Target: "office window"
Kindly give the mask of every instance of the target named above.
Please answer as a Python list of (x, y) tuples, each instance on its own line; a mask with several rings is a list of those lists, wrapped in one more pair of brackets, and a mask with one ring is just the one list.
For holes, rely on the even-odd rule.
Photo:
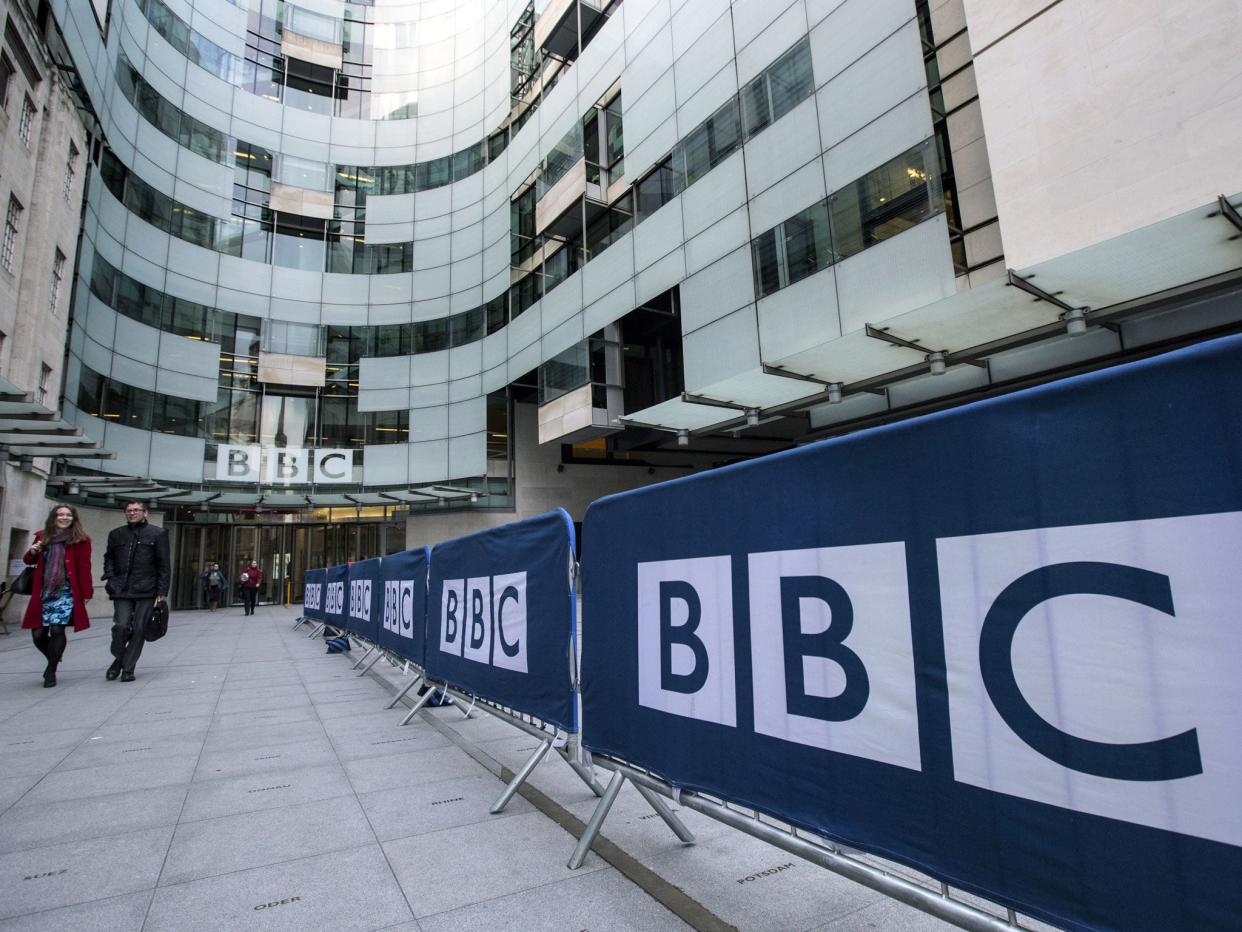
[(65, 255), (57, 248), (54, 253), (51, 287), (49, 299), (49, 308), (54, 314), (57, 309), (60, 290), (64, 275), (64, 270), (66, 259)]
[(675, 168), (672, 155), (660, 163), (637, 184), (637, 208), (639, 220), (643, 220), (678, 195), (684, 188), (684, 177), (679, 169)]
[(892, 237), (943, 210), (943, 200), (934, 162), (935, 154), (930, 139), (878, 167), (856, 181), (847, 185), (830, 197), (833, 245), (838, 258), (845, 258)]
[(933, 172), (935, 153), (931, 140), (927, 140), (838, 190), (827, 199), (814, 204), (754, 238), (751, 243), (756, 294), (761, 298), (799, 281), (869, 247), (890, 238), (945, 210), (938, 176)]
[(778, 227), (761, 234), (752, 241), (752, 255), (757, 297), (763, 297), (779, 290), (782, 286), (780, 271), (780, 262), (778, 250)]
[(15, 73), (15, 68), (6, 53), (0, 53), (0, 109), (7, 109), (8, 95), (11, 84), (11, 80)]
[(10, 196), (6, 217), (2, 246), (0, 246), (0, 263), (6, 271), (12, 273), (14, 269), (14, 259), (20, 219), (23, 208), (15, 197)]
[(36, 402), (42, 405), (46, 405), (48, 389), (52, 373), (51, 367), (45, 364), (41, 364), (40, 376), (38, 386), (36, 393)]
[(66, 203), (70, 203), (76, 172), (76, 162), (79, 156), (79, 153), (75, 145), (71, 141), (66, 167), (63, 190), (63, 195)]
[(833, 262), (829, 228), (829, 211), (826, 203), (821, 201), (791, 217), (781, 225), (783, 234), (788, 283), (792, 284), (830, 266)]
[(29, 149), (34, 118), (37, 111), (35, 105), (29, 96), (25, 96), (18, 131), (19, 138), (24, 145)]
[(747, 139), (791, 110), (814, 91), (814, 81), (808, 40), (804, 39), (785, 53), (763, 72), (746, 85), (739, 93)]

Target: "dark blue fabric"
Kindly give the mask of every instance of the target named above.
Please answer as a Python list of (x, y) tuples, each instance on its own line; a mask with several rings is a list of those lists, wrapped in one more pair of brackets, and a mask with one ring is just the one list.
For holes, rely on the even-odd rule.
[(384, 557), (381, 566), (376, 607), (376, 643), (422, 668), (424, 654), (427, 577), (430, 548), (423, 547), (400, 552)]
[(304, 576), (304, 588), (303, 611), (304, 616), (316, 621), (323, 621), (323, 588), (325, 580), (325, 568), (307, 569)]
[(379, 613), (382, 609), (382, 598), (383, 588), (381, 572), (381, 558), (377, 557), (349, 564), (345, 593), (346, 616), (345, 621), (350, 632), (371, 643), (375, 643), (377, 630), (379, 626)]
[[(587, 512), (583, 529), (584, 647), (582, 666), (583, 746), (657, 771), (674, 785), (708, 792), (920, 869), (1052, 923), (1070, 928), (1211, 929), (1242, 928), (1242, 847), (993, 792), (955, 780), (938, 541), (983, 534), (1242, 512), (1242, 337), (1228, 337), (1174, 353), (596, 501)], [(754, 695), (768, 684), (753, 682), (748, 560), (764, 552), (890, 543), (904, 553), (920, 758), (907, 767), (777, 739), (755, 730)], [(716, 723), (639, 705), (639, 564), (728, 557), (721, 589), (732, 605), (736, 723)], [(834, 659), (847, 685), (835, 699), (804, 694), (801, 665), (785, 664), (785, 688), (811, 715), (844, 721), (887, 684), (860, 667), (845, 635), (870, 623), (839, 604), (827, 633), (784, 632), (799, 654)], [(653, 610), (669, 645), (653, 661), (660, 684), (685, 691), (698, 685), (689, 669), (708, 605), (674, 580), (651, 585)], [(1005, 662), (1018, 613), (1031, 604), (1030, 589), (1054, 596), (1058, 580), (1030, 578), (1000, 599), (980, 663)], [(1113, 775), (1117, 762), (1098, 741), (1041, 751), (1090, 772)], [(1186, 747), (1169, 745), (1174, 756), (1149, 761), (1128, 779), (1149, 780), (1195, 773), (1199, 763)], [(794, 611), (802, 598), (831, 605), (838, 596), (809, 575), (784, 579), (780, 596)], [(1016, 686), (1002, 674), (991, 683), (1006, 721), (1027, 729), (1034, 713), (1014, 700)], [(1066, 564), (1064, 591), (1085, 591), (1072, 576), (1091, 575), (1089, 564)], [(1130, 599), (1166, 611), (1160, 591)], [(1142, 590), (1143, 579), (1120, 579), (1115, 583)], [(1237, 802), (1221, 819), (1237, 820)]]
[[(426, 668), (429, 675), (478, 696), (530, 714), (570, 731), (577, 729), (569, 660), (574, 634), (576, 610), (570, 570), (574, 544), (573, 524), (566, 511), (560, 510), (439, 544), (432, 549), (427, 608)], [(457, 651), (445, 651), (442, 634), (460, 635)], [(454, 631), (442, 631), (447, 609), (455, 609)], [(524, 614), (525, 631), (519, 627)]]
[(349, 567), (346, 563), (337, 566), (329, 567), (325, 570), (325, 586), (323, 600), (323, 612), (322, 619), (330, 625), (343, 630), (348, 628), (347, 619)]

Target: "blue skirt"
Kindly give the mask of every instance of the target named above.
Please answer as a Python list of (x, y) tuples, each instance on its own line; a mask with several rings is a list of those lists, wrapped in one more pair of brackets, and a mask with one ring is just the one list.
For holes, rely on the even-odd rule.
[(42, 626), (70, 625), (72, 621), (73, 599), (69, 584), (66, 580), (53, 594), (44, 597), (42, 605)]

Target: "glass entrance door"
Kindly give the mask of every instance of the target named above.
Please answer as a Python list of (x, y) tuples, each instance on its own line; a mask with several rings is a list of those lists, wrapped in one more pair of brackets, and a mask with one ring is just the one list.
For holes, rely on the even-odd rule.
[(225, 524), (180, 524), (176, 525), (172, 601), (173, 610), (207, 608), (201, 576), (209, 563), (217, 562), (229, 582), (228, 591), (222, 594), (221, 607), (240, 606), (239, 578), (253, 559), (265, 575), (258, 596), (258, 604), (283, 605), (301, 602), (306, 567), (322, 567), (357, 561), (401, 549), (404, 529), (396, 526), (398, 533), (388, 534), (388, 526), (380, 523), (344, 523), (298, 525), (274, 524), (231, 525)]

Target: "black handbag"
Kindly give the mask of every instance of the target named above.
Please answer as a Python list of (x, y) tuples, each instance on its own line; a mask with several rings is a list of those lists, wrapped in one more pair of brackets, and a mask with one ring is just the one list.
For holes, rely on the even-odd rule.
[(155, 641), (164, 637), (168, 629), (169, 611), (167, 602), (163, 601), (155, 604), (147, 618), (144, 626), (143, 635), (146, 642)]
[(32, 595), (33, 589), (34, 565), (28, 565), (23, 570), (13, 581), (10, 586), (10, 590), (16, 594), (23, 595)]

